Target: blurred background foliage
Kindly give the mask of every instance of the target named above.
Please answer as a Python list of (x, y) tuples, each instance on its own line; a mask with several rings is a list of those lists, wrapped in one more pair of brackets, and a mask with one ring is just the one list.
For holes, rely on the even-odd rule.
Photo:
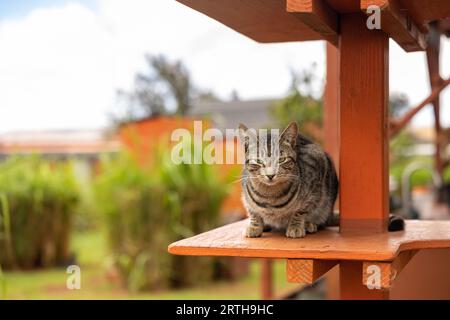
[(72, 172), (71, 163), (64, 163), (48, 162), (37, 156), (24, 158), (11, 158), (0, 164), (0, 200), (1, 204), (0, 221), (0, 227), (2, 231), (0, 239), (0, 265), (5, 269), (22, 268), (27, 269), (60, 265), (66, 264), (70, 260), (69, 245), (69, 238), (72, 226), (72, 219), (76, 211), (79, 200), (79, 191)]
[(197, 234), (218, 226), (221, 206), (227, 194), (227, 182), (220, 178), (216, 167), (204, 164), (194, 165), (183, 164), (175, 165), (170, 159), (170, 154), (167, 148), (160, 148), (157, 154), (158, 160), (148, 164), (139, 164), (131, 155), (123, 153), (113, 159), (105, 159), (101, 164), (101, 173), (96, 179), (94, 188), (97, 201), (97, 210), (104, 216), (109, 236), (109, 241), (114, 257), (114, 264), (118, 269), (126, 287), (135, 290), (188, 286), (212, 280), (217, 273), (215, 259), (172, 256), (167, 253), (167, 245), (180, 239)]

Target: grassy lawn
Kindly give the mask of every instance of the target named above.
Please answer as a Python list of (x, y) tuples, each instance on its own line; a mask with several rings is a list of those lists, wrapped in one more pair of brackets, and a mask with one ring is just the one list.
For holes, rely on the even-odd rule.
[[(220, 282), (204, 285), (200, 287), (177, 290), (165, 290), (142, 293), (129, 292), (121, 286), (119, 279), (110, 272), (107, 245), (105, 241), (106, 237), (99, 231), (82, 233), (78, 233), (73, 236), (72, 246), (76, 256), (77, 262), (81, 268), (81, 290), (66, 290), (66, 280), (67, 276), (65, 268), (35, 271), (5, 272), (4, 277), (6, 285), (4, 292), (0, 289), (0, 298), (13, 299), (258, 299), (260, 295), (260, 286), (259, 277), (260, 265), (257, 260), (252, 261), (249, 275), (242, 279), (232, 282)], [(285, 261), (276, 261), (274, 273), (275, 290), (277, 294), (287, 291), (297, 286), (287, 283), (285, 277)]]

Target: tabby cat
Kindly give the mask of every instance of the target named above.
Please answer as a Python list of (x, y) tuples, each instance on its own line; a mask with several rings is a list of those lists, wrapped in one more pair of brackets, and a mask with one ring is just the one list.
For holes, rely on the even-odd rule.
[[(332, 213), (338, 192), (338, 179), (334, 165), (329, 155), (319, 146), (298, 132), (297, 124), (293, 121), (279, 136), (271, 131), (258, 135), (256, 131), (240, 125), (239, 134), (245, 149), (245, 163), (242, 178), (242, 199), (249, 216), (249, 224), (244, 232), (246, 237), (261, 237), (265, 227), (284, 230), (287, 238), (302, 238), (308, 233), (315, 233), (320, 226), (337, 225), (338, 217)], [(397, 230), (403, 227), (403, 220), (393, 219), (393, 224)]]

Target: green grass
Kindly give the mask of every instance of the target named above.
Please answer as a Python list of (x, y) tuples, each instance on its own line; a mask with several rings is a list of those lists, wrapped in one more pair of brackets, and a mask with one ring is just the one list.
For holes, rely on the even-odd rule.
[[(47, 270), (27, 271), (4, 272), (4, 277), (6, 284), (6, 299), (12, 299), (175, 299), (260, 299), (260, 264), (256, 259), (251, 262), (249, 275), (242, 279), (232, 282), (221, 282), (204, 285), (200, 287), (177, 290), (165, 290), (142, 293), (135, 293), (127, 291), (121, 284), (116, 274), (111, 271), (105, 234), (101, 231), (91, 231), (73, 235), (72, 248), (76, 255), (76, 259), (81, 268), (81, 290), (66, 290), (66, 281), (67, 275), (64, 268)], [(274, 268), (275, 293), (280, 293), (295, 287), (295, 285), (287, 283), (285, 277), (285, 261), (275, 261)]]

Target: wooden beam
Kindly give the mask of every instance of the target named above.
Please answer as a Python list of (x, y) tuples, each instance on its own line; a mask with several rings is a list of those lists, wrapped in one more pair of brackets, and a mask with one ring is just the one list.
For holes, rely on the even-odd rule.
[(429, 96), (425, 99), (417, 106), (408, 110), (400, 119), (395, 119), (391, 120), (390, 134), (390, 138), (392, 138), (400, 132), (411, 120), (419, 111), (427, 105), (433, 102), (443, 89), (444, 90), (450, 83), (450, 77), (443, 81), (438, 87), (434, 88)]
[(302, 259), (288, 259), (286, 264), (287, 278), (288, 281), (291, 282), (307, 284), (312, 284), (324, 275), (336, 265), (339, 263), (335, 260), (324, 260)]
[(340, 58), (340, 214), (340, 232), (350, 231), (383, 232), (387, 231), (389, 203), (388, 168), (388, 84), (389, 38), (387, 34), (380, 30), (369, 30), (366, 26), (365, 16), (356, 13), (341, 15)]
[(426, 40), (424, 35), (415, 24), (412, 20), (407, 11), (401, 10), (398, 4), (393, 0), (361, 0), (361, 10), (369, 15), (374, 13), (367, 13), (367, 9), (372, 5), (378, 6), (381, 10), (381, 29), (385, 32), (403, 48), (406, 52), (423, 51), (426, 47)]
[(363, 271), (363, 263), (359, 261), (341, 261), (340, 266), (340, 296), (341, 300), (385, 300), (389, 299), (389, 290), (371, 290), (365, 285), (361, 282)]
[(392, 287), (394, 280), (398, 277), (400, 273), (409, 262), (414, 256), (417, 252), (417, 250), (413, 250), (409, 251), (404, 251), (400, 253), (396, 259), (392, 262), (363, 262), (363, 275), (362, 279), (363, 285), (367, 285), (371, 284), (370, 277), (374, 276), (373, 272), (377, 272), (372, 267), (375, 266), (380, 272), (379, 285), (380, 285), (379, 289), (389, 289)]
[[(443, 80), (440, 74), (440, 50), (441, 34), (439, 29), (437, 23), (430, 23), (430, 30), (427, 39), (428, 46), (426, 50), (428, 69), (430, 85), (432, 89), (439, 87)], [(443, 160), (441, 154), (441, 133), (440, 110), (440, 94), (432, 101), (435, 121), (435, 145), (434, 166), (436, 171), (442, 179), (444, 169), (443, 164)]]
[(262, 259), (261, 262), (261, 298), (264, 300), (268, 300), (273, 299), (273, 260), (271, 259)]
[(177, 1), (218, 21), (240, 33), (258, 42), (265, 43), (299, 41), (322, 40), (322, 37), (299, 19), (286, 11), (286, 5), (284, 1), (278, 0), (200, 0), (177, 0)]
[(326, 44), (327, 60), (326, 83), (324, 97), (324, 110), (323, 114), (324, 120), (324, 144), (325, 150), (329, 153), (333, 160), (336, 167), (339, 168), (339, 50), (328, 43)]
[(287, 12), (294, 13), (303, 23), (322, 36), (326, 40), (336, 46), (338, 45), (339, 25), (338, 14), (323, 0), (287, 0)]

